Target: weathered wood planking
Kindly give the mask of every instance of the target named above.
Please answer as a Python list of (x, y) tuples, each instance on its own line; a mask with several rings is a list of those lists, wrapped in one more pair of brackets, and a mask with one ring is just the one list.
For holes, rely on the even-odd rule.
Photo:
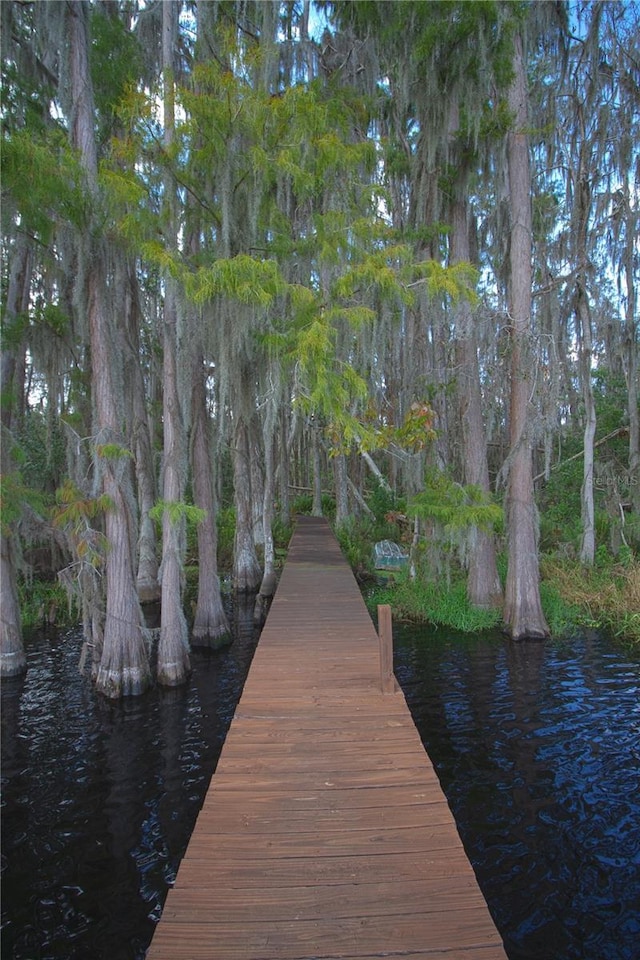
[(381, 693), (378, 638), (355, 581), (325, 520), (299, 519), (284, 570), (212, 782), (147, 956), (147, 960), (276, 960), (407, 958), (414, 960), (505, 960), (506, 954), (464, 851), (448, 806), (401, 693)]

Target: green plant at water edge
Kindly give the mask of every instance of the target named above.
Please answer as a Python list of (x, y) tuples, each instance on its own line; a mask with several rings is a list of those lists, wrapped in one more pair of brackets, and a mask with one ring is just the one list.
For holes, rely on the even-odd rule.
[(574, 632), (579, 624), (583, 623), (584, 619), (578, 606), (569, 602), (563, 597), (556, 584), (550, 581), (542, 581), (540, 585), (540, 596), (545, 618), (549, 627), (552, 637), (559, 638), (567, 636)]
[(602, 550), (598, 555), (598, 563), (592, 568), (587, 569), (577, 561), (548, 556), (541, 558), (542, 590), (554, 590), (575, 616), (575, 622), (607, 629), (620, 640), (640, 647), (640, 562), (626, 551), (623, 562), (617, 563)]
[(336, 526), (335, 533), (342, 552), (356, 576), (373, 575), (373, 544), (375, 540), (375, 525), (372, 518), (357, 519), (349, 518), (343, 523)]
[(386, 518), (394, 513), (389, 505), (397, 502), (395, 498), (380, 486), (373, 494), (373, 504), (370, 498), (368, 502), (370, 507), (377, 506), (374, 516), (350, 517), (340, 524), (335, 526), (335, 533), (343, 554), (357, 575), (374, 575), (374, 543), (387, 539), (397, 541), (401, 540), (401, 531), (398, 524)]
[(18, 585), (18, 591), (21, 615), (22, 628), (27, 631), (49, 626), (53, 624), (59, 629), (76, 625), (80, 618), (80, 613), (75, 604), (69, 597), (64, 587), (58, 581), (22, 580)]
[(272, 531), (275, 549), (277, 554), (287, 550), (293, 530), (292, 524), (284, 524), (280, 518), (276, 516), (273, 521), (272, 527)]
[(372, 611), (380, 604), (390, 603), (394, 615), (397, 619), (441, 625), (463, 632), (477, 632), (496, 628), (500, 622), (500, 615), (498, 611), (481, 609), (471, 605), (467, 599), (465, 582), (460, 579), (447, 588), (444, 584), (414, 580), (403, 574), (393, 583), (371, 591), (367, 598), (367, 604)]

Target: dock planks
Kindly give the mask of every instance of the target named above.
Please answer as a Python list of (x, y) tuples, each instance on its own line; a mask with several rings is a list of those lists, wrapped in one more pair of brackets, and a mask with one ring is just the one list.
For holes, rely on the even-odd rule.
[(506, 954), (464, 851), (452, 816), (401, 692), (382, 694), (377, 636), (355, 581), (325, 520), (299, 519), (278, 589), (260, 638), (244, 690), (193, 833), (147, 955), (147, 960), (316, 960), (394, 958), (418, 960), (506, 960)]

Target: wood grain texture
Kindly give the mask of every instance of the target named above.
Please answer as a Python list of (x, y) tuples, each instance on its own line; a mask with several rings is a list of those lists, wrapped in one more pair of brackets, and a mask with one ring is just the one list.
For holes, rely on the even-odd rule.
[(422, 960), (507, 960), (503, 946), (463, 849), (455, 823), (401, 692), (382, 693), (378, 638), (355, 581), (325, 520), (299, 519), (284, 570), (233, 721), (193, 833), (147, 955), (147, 960), (307, 960), (402, 958)]

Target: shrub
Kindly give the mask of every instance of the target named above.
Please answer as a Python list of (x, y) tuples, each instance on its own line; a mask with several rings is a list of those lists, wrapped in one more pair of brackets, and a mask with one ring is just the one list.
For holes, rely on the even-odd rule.
[(378, 604), (387, 603), (391, 605), (397, 618), (418, 622), (426, 622), (436, 625), (446, 626), (462, 632), (476, 632), (495, 628), (500, 622), (500, 611), (482, 609), (472, 606), (467, 599), (465, 582), (461, 580), (454, 583), (447, 589), (443, 584), (411, 579), (407, 576), (401, 576), (393, 583), (372, 591), (367, 599), (370, 609), (374, 609)]
[(60, 582), (48, 580), (21, 580), (18, 585), (18, 592), (21, 615), (22, 629), (29, 631), (40, 627), (54, 625), (57, 629), (75, 625), (80, 619), (80, 613), (74, 604), (70, 602), (67, 592)]

